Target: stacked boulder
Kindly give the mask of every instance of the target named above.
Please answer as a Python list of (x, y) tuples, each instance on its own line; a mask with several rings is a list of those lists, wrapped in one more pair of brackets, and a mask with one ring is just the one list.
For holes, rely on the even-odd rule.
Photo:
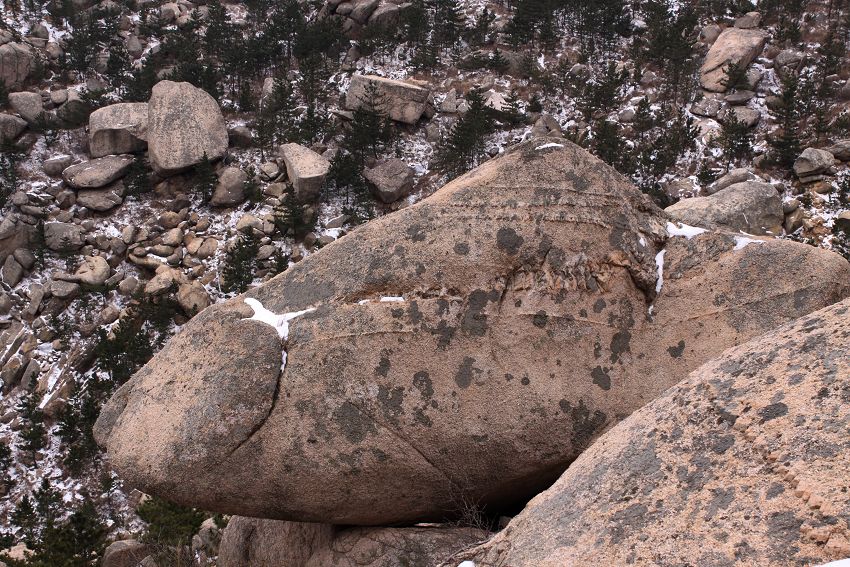
[[(337, 241), (247, 294), (208, 308), (190, 321), (104, 408), (94, 430), (120, 476), (137, 487), (184, 504), (256, 518), (366, 526), (433, 521), (460, 515), (463, 501), (498, 512), (520, 504), (550, 484), (606, 430), (723, 351), (850, 295), (850, 265), (836, 254), (792, 242), (749, 238), (677, 225), (614, 170), (561, 138), (532, 139), (451, 183), (424, 201), (368, 223), (355, 237)], [(291, 530), (304, 530), (296, 525), (279, 530), (283, 542)]]

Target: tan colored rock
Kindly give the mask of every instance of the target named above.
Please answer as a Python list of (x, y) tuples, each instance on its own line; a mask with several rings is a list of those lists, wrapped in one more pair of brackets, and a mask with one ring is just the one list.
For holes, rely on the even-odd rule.
[(504, 530), (481, 548), (459, 556), (444, 565), (454, 567), (462, 560), (473, 560), (476, 567), (523, 565), (550, 567), (570, 565), (703, 565), (783, 567), (790, 565), (818, 565), (847, 556), (849, 504), (846, 491), (850, 480), (850, 437), (845, 433), (850, 411), (845, 397), (850, 385), (850, 301), (845, 300), (730, 350), (691, 373), (682, 382), (608, 432), (576, 460), (552, 488), (537, 496)]
[[(545, 488), (603, 431), (727, 348), (850, 294), (850, 265), (836, 254), (793, 242), (769, 240), (743, 246), (731, 235), (706, 233), (691, 239), (667, 235), (665, 215), (616, 171), (563, 139), (532, 139), (454, 181), (421, 202), (357, 228), (357, 238), (340, 238), (244, 296), (211, 306), (194, 318), (105, 406), (96, 427), (97, 440), (108, 449), (111, 464), (127, 482), (143, 490), (204, 509), (269, 518), (367, 525), (430, 520), (458, 513), (461, 498), (500, 510)], [(283, 341), (277, 329), (252, 317), (255, 308), (290, 318)]]
[(4, 113), (0, 113), (0, 143), (12, 142), (14, 140), (26, 129), (27, 125), (25, 120), (13, 115)]
[(119, 181), (107, 187), (96, 189), (82, 189), (77, 192), (76, 199), (76, 204), (98, 212), (103, 212), (108, 211), (119, 205), (123, 202), (124, 188), (123, 182)]
[(121, 155), (119, 156), (108, 156), (95, 159), (68, 167), (62, 173), (62, 177), (67, 184), (76, 189), (94, 189), (107, 186), (126, 174), (135, 159), (131, 156)]
[(92, 113), (89, 118), (89, 147), (90, 155), (94, 158), (114, 154), (126, 154), (144, 151), (147, 147), (148, 103), (119, 103), (100, 108)]
[(8, 42), (0, 46), (0, 79), (7, 88), (19, 86), (26, 82), (32, 72), (35, 62), (35, 57), (34, 50), (27, 44), (15, 42)]
[(728, 78), (726, 72), (730, 63), (734, 63), (742, 67), (746, 67), (761, 53), (769, 35), (762, 30), (752, 29), (726, 28), (719, 36), (710, 49), (700, 70), (700, 81), (703, 88), (713, 92), (725, 92), (727, 87), (723, 84)]
[(67, 281), (77, 282), (85, 285), (97, 287), (103, 285), (109, 277), (111, 273), (111, 268), (105, 258), (98, 256), (85, 256), (80, 266), (74, 274), (64, 279)]
[(220, 172), (217, 183), (210, 201), (210, 205), (215, 206), (235, 206), (241, 204), (245, 199), (245, 184), (248, 180), (247, 174), (241, 169), (237, 167), (228, 167)]
[(408, 195), (413, 187), (414, 169), (398, 158), (391, 158), (378, 163), (375, 167), (364, 170), (363, 175), (372, 187), (374, 192), (383, 203), (392, 203)]
[(211, 302), (209, 295), (205, 288), (198, 281), (192, 281), (194, 282), (181, 284), (178, 289), (177, 298), (179, 304), (185, 313), (193, 316), (209, 306)]
[(105, 550), (102, 563), (102, 567), (135, 567), (151, 553), (149, 546), (132, 539), (128, 540), (122, 540), (111, 543)]
[(9, 104), (13, 110), (19, 114), (25, 121), (31, 123), (35, 122), (44, 111), (41, 95), (36, 92), (21, 91), (8, 94)]
[(153, 170), (162, 175), (172, 175), (184, 171), (201, 162), (205, 153), (210, 161), (223, 157), (228, 147), (228, 138), (225, 121), (218, 103), (205, 91), (185, 82), (160, 81), (153, 88), (148, 107), (148, 136), (149, 154)]
[(293, 186), (296, 198), (302, 202), (308, 202), (318, 198), (330, 168), (330, 162), (319, 154), (303, 146), (293, 143), (289, 143), (281, 146), (278, 153), (285, 163), (288, 177)]
[(733, 184), (706, 197), (685, 198), (664, 210), (677, 220), (688, 225), (712, 229), (722, 229), (756, 235), (772, 234), (777, 235), (781, 234), (784, 217), (781, 198), (775, 188), (770, 184), (754, 181), (746, 181)]
[(385, 104), (385, 108), (374, 109), (384, 114), (393, 120), (409, 124), (415, 124), (425, 112), (430, 102), (431, 92), (429, 88), (417, 84), (370, 75), (353, 75), (350, 85), (345, 97), (345, 107), (349, 110), (358, 110), (367, 100), (366, 88), (370, 83), (375, 86), (379, 97)]
[(225, 567), (282, 566), (291, 567), (395, 567), (407, 565), (433, 566), (460, 550), (487, 538), (487, 532), (478, 529), (441, 526), (396, 528), (349, 528), (318, 524), (255, 519), (236, 516), (231, 519), (224, 533), (219, 549), (218, 566)]

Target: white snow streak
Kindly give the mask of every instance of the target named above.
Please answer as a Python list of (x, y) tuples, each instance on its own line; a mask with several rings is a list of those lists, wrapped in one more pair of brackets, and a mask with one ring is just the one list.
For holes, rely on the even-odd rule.
[(475, 565), (473, 561), (464, 561), (457, 566), (458, 567), (475, 567)]
[(540, 150), (552, 148), (560, 148), (565, 147), (561, 144), (557, 143), (552, 142), (554, 143), (547, 143), (542, 145), (535, 148), (535, 150)]
[(761, 244), (765, 242), (764, 240), (760, 240), (751, 238), (744, 236), (735, 236), (734, 238), (736, 243), (733, 249), (734, 251), (740, 250), (744, 248), (748, 245), (752, 243)]
[(666, 229), (670, 237), (677, 236), (681, 236), (685, 237), (689, 240), (694, 237), (707, 232), (707, 230), (702, 228), (690, 226), (682, 223), (677, 223), (667, 222)]
[(663, 284), (664, 257), (666, 250), (663, 249), (656, 255), (655, 260), (657, 268), (657, 279), (655, 291), (658, 293), (661, 291)]
[(315, 308), (311, 308), (301, 311), (285, 313), (279, 315), (272, 312), (265, 308), (260, 301), (252, 298), (245, 298), (244, 302), (254, 310), (254, 315), (246, 320), (256, 320), (267, 324), (277, 329), (280, 339), (285, 340), (288, 338), (289, 326), (290, 321), (305, 314), (315, 311)]
[(843, 559), (835, 561), (825, 564), (818, 566), (821, 567), (850, 567), (850, 558), (846, 558), (848, 559)]
[(380, 298), (380, 302), (404, 302), (404, 298), (400, 296), (383, 296)]

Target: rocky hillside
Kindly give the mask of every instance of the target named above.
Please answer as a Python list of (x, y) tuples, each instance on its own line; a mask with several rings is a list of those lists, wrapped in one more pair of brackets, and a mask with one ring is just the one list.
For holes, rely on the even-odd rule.
[[(692, 560), (690, 537), (717, 540), (699, 564), (812, 565), (850, 555), (839, 487), (846, 483), (838, 434), (848, 370), (842, 301), (850, 295), (850, 58), (850, 5), (832, 0), (695, 1), (417, 0), (298, 1), (6, 0), (0, 10), (0, 545), (0, 562), (12, 566), (239, 565), (319, 566), (673, 564)], [(591, 482), (613, 494), (603, 506)]]

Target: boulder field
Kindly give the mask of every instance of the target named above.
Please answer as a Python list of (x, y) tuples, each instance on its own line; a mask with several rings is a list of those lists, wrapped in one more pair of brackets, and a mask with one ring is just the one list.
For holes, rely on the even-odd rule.
[(449, 567), (471, 559), (476, 567), (601, 565), (718, 566), (762, 566), (815, 565), (850, 556), (850, 502), (847, 497), (847, 471), (850, 464), (850, 403), (850, 299), (802, 318), (724, 354), (696, 370), (663, 395), (605, 434), (574, 462), (553, 487), (538, 496), (491, 541), (444, 564)]
[(122, 478), (145, 491), (205, 509), (255, 517), (366, 526), (435, 520), (458, 514), (461, 502), (475, 502), (496, 510), (520, 504), (550, 484), (601, 434), (722, 351), (850, 295), (850, 264), (834, 253), (792, 242), (713, 232), (675, 224), (644, 195), (607, 165), (566, 141), (538, 137), (455, 180), (422, 202), (368, 223), (247, 294), (203, 310), (106, 404), (94, 431)]

